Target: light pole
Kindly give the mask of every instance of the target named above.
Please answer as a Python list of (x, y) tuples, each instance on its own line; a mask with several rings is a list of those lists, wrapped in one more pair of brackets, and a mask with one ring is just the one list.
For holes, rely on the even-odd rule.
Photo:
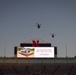
[(4, 57), (6, 57), (6, 42), (5, 44), (4, 53)]
[(66, 55), (66, 59), (67, 57), (67, 42), (65, 45)]

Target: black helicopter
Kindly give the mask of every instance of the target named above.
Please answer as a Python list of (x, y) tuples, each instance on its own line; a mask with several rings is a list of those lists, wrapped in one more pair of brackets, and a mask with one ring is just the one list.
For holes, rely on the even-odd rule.
[(49, 35), (53, 36), (52, 37), (53, 39), (56, 35), (54, 33)]
[(41, 28), (41, 24), (37, 23), (35, 24), (37, 24), (37, 28), (40, 29)]

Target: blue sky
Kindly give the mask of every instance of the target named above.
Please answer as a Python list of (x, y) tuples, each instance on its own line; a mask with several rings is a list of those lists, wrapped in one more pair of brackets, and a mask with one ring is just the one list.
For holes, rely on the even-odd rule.
[[(76, 54), (76, 0), (0, 0), (0, 56), (4, 56), (4, 50), (6, 50), (6, 55), (7, 57), (14, 56), (14, 46), (20, 46), (18, 45), (22, 42), (24, 42), (33, 38), (39, 38), (44, 40), (48, 42), (51, 42), (53, 46), (57, 46), (58, 48), (58, 57), (66, 57), (66, 47), (67, 49), (67, 56), (70, 57), (74, 57)], [(42, 24), (41, 29), (37, 29), (36, 24), (36, 23), (40, 23)], [(53, 38), (49, 35), (53, 33), (57, 34), (56, 35), (55, 38)]]

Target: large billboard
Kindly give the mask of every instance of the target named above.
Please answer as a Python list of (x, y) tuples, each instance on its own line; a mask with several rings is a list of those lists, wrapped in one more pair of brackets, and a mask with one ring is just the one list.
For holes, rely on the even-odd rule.
[(55, 53), (53, 52), (55, 51), (54, 48), (55, 47), (17, 47), (17, 57), (22, 58), (54, 58), (55, 54), (54, 56)]

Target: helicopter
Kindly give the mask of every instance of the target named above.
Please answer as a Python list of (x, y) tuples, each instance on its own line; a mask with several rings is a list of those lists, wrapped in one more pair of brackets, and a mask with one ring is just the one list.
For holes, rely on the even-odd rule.
[(35, 24), (37, 24), (37, 28), (40, 29), (41, 28), (41, 24), (37, 23)]
[(52, 37), (53, 39), (56, 35), (54, 33), (49, 35), (53, 36)]

